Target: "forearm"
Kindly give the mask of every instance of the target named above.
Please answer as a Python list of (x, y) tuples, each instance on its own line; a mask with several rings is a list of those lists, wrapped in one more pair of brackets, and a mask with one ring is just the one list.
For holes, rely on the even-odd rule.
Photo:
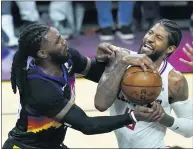
[(131, 124), (133, 123), (131, 119), (129, 114), (125, 114), (123, 115), (115, 116), (111, 116), (95, 117), (88, 117), (87, 120), (87, 124), (84, 125), (80, 130), (85, 134), (89, 135), (96, 134), (107, 133), (120, 128), (124, 127), (126, 125)]
[(173, 125), (170, 127), (168, 127), (169, 129), (185, 137), (189, 138), (193, 136), (193, 120), (185, 118), (175, 118), (174, 121)]
[(106, 116), (92, 117), (88, 117), (82, 109), (75, 105), (75, 106), (70, 109), (70, 110), (65, 116), (61, 122), (69, 124), (73, 128), (80, 131), (85, 134), (89, 135), (96, 134), (107, 133), (119, 128), (123, 127), (126, 125), (131, 124), (133, 123), (132, 119), (128, 113), (123, 115), (115, 116)]
[(167, 127), (171, 130), (183, 136), (188, 138), (193, 136), (193, 120), (185, 118), (175, 118), (171, 116), (166, 114), (162, 120), (160, 121), (160, 125), (161, 124)]
[(193, 114), (192, 116), (193, 108), (192, 102), (189, 98), (189, 100), (181, 101), (171, 104), (171, 106), (175, 113), (177, 117), (178, 118), (175, 118), (171, 116), (167, 115), (163, 117), (165, 118), (159, 123), (161, 123), (166, 126), (171, 130), (175, 132), (184, 136), (185, 137), (192, 137), (193, 135)]
[(120, 89), (120, 83), (122, 79), (122, 78), (127, 66), (121, 63), (122, 62), (115, 62), (117, 61), (110, 63), (109, 66), (107, 66), (99, 82), (97, 87), (97, 91), (95, 97), (95, 107), (100, 111), (104, 111), (108, 109), (111, 106), (115, 99)]
[(174, 122), (174, 118), (171, 116), (167, 114), (165, 114), (165, 115), (161, 121), (160, 120), (160, 124), (161, 124), (167, 127), (171, 127), (172, 126)]

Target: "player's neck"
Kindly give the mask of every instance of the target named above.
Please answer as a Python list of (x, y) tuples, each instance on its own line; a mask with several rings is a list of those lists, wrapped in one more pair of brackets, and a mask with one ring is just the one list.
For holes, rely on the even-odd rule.
[(154, 62), (155, 66), (156, 64), (157, 69), (161, 66), (163, 59), (161, 59), (163, 58), (159, 59), (155, 61)]
[(62, 76), (63, 74), (61, 67), (61, 65), (60, 64), (56, 64), (49, 61), (45, 61), (41, 62), (38, 61), (37, 63), (36, 61), (36, 65), (40, 67), (44, 72), (52, 76)]

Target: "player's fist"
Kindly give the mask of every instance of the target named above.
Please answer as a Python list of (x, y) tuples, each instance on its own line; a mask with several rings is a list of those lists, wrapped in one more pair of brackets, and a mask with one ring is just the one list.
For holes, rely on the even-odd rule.
[(102, 62), (106, 61), (107, 60), (114, 55), (118, 54), (122, 54), (122, 52), (126, 52), (123, 54), (129, 54), (129, 51), (126, 49), (114, 46), (114, 45), (107, 43), (100, 43), (97, 48), (97, 52), (96, 57), (95, 57), (97, 61)]
[(95, 57), (97, 61), (102, 62), (103, 62), (110, 58), (110, 57), (114, 51), (116, 51), (117, 48), (112, 46), (111, 44), (107, 43), (100, 43), (97, 48), (97, 50), (96, 57)]
[[(189, 66), (193, 68), (193, 47), (191, 46), (187, 43), (185, 46), (187, 47), (183, 48), (184, 53), (187, 55), (190, 60), (191, 61), (187, 61), (181, 58), (180, 57), (180, 61)], [(193, 46), (193, 41), (192, 44)]]
[(150, 107), (154, 110), (153, 111), (150, 115), (147, 120), (149, 122), (156, 122), (154, 121), (158, 122), (161, 121), (164, 117), (165, 116), (165, 112), (162, 106), (160, 106), (162, 105), (157, 102), (155, 100), (152, 104), (152, 107)]
[(135, 117), (137, 121), (148, 121), (149, 116), (153, 113), (153, 109), (143, 106), (141, 106), (137, 105), (134, 110), (133, 113), (134, 113), (134, 117)]

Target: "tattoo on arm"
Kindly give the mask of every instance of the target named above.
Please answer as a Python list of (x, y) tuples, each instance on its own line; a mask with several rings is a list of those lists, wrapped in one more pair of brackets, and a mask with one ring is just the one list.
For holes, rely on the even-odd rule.
[(175, 78), (174, 77), (172, 82), (171, 80), (171, 85), (169, 86), (170, 96), (170, 100), (171, 98), (170, 102), (173, 103), (179, 101), (183, 101), (187, 99), (188, 99), (188, 84), (186, 78), (181, 74), (179, 78), (179, 76)]

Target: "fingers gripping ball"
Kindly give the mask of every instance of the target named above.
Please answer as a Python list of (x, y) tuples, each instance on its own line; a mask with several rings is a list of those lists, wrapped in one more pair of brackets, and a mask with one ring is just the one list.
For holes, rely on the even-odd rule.
[(148, 69), (147, 72), (144, 72), (141, 67), (133, 66), (132, 66), (126, 71), (121, 82), (121, 89), (124, 94), (127, 98), (129, 100), (134, 103), (139, 104), (147, 104), (154, 101), (159, 95), (161, 91), (162, 85), (162, 80), (160, 75), (158, 74), (153, 73), (152, 71)]

